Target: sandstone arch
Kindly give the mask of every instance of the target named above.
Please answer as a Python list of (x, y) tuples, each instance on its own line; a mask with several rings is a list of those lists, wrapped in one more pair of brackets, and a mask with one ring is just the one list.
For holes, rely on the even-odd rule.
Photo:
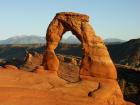
[(43, 64), (45, 69), (50, 71), (57, 72), (59, 65), (59, 61), (56, 56), (54, 50), (58, 45), (63, 35), (66, 31), (70, 31), (81, 41), (83, 53), (83, 57), (82, 62), (80, 68), (80, 75), (98, 77), (110, 79), (115, 79), (117, 78), (116, 71), (115, 67), (110, 57), (106, 47), (104, 43), (100, 37), (96, 36), (96, 34), (92, 27), (89, 24), (89, 16), (82, 14), (70, 12), (60, 12), (62, 13), (57, 13), (56, 15), (50, 24), (47, 31), (46, 36), (47, 44), (43, 59)]

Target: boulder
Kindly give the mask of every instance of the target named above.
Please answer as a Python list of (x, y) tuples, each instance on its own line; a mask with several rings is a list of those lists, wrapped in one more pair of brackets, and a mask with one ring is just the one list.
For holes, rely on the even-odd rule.
[(26, 55), (24, 62), (24, 65), (23, 65), (19, 68), (26, 71), (33, 71), (39, 66), (42, 64), (43, 55), (39, 53), (35, 52), (28, 52)]
[(5, 65), (4, 68), (14, 70), (18, 70), (18, 68), (16, 66), (12, 65)]

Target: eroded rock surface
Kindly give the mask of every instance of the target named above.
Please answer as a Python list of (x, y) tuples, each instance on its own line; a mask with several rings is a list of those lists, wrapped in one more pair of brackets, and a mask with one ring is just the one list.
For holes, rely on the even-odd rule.
[(41, 66), (40, 68), (36, 69), (42, 72), (34, 72), (36, 73), (28, 72), (12, 68), (0, 68), (0, 105), (28, 105), (26, 104), (35, 105), (133, 105), (132, 103), (130, 104), (131, 103), (126, 104), (121, 93), (120, 89), (116, 80), (100, 78), (92, 77), (87, 76), (81, 77), (82, 80), (78, 82), (74, 83), (69, 82), (62, 79), (53, 73), (49, 71), (44, 70)]
[[(123, 100), (123, 96), (119, 86), (116, 80), (117, 76), (116, 71), (116, 69), (110, 57), (106, 47), (103, 41), (100, 37), (96, 36), (96, 34), (92, 27), (89, 24), (89, 17), (86, 15), (81, 14), (77, 13), (67, 12), (57, 13), (56, 15), (50, 24), (47, 31), (46, 38), (47, 41), (46, 48), (43, 59), (43, 63), (44, 67), (47, 71), (50, 71), (57, 73), (59, 69), (59, 61), (54, 51), (58, 45), (58, 44), (62, 38), (63, 35), (66, 31), (70, 31), (81, 41), (83, 53), (83, 57), (81, 62), (80, 71), (80, 76), (81, 82), (85, 81), (85, 80), (89, 81), (96, 82), (96, 88), (89, 88), (89, 90), (85, 92), (87, 96), (92, 98), (96, 100), (94, 104), (97, 105), (102, 105), (100, 104), (107, 105), (126, 105), (125, 101)], [(72, 89), (66, 89), (62, 91), (64, 91), (78, 89), (74, 86), (79, 84), (78, 82), (74, 84), (73, 84), (71, 88)], [(82, 96), (85, 94), (83, 93), (80, 95)]]
[(35, 52), (28, 52), (26, 55), (24, 62), (24, 65), (23, 65), (19, 68), (26, 71), (33, 71), (39, 66), (42, 64), (43, 55), (39, 53)]
[(46, 36), (47, 42), (46, 50), (44, 54), (44, 58), (43, 63), (46, 70), (58, 71), (59, 65), (59, 61), (57, 57), (56, 56), (54, 51), (61, 39), (63, 35), (66, 31), (70, 31), (81, 41), (83, 49), (83, 57), (80, 69), (80, 74), (83, 75), (88, 76), (99, 77), (109, 79), (115, 79), (117, 78), (115, 66), (110, 58), (109, 54), (105, 45), (100, 37), (96, 36), (96, 34), (92, 27), (89, 25), (88, 20), (89, 22), (89, 17), (86, 15), (81, 14), (77, 13), (67, 12), (57, 13), (56, 15), (50, 24), (48, 28)]

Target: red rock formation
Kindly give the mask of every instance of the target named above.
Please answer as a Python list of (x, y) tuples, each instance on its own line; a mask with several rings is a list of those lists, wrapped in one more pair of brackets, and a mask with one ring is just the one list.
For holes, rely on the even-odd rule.
[[(115, 67), (110, 57), (106, 47), (101, 38), (97, 36), (95, 32), (88, 22), (90, 18), (86, 15), (81, 14), (77, 13), (67, 12), (57, 13), (56, 15), (50, 24), (48, 28), (46, 36), (47, 42), (47, 44), (43, 59), (43, 64), (45, 69), (49, 71), (53, 71), (53, 72), (57, 73), (59, 66), (59, 61), (57, 57), (56, 56), (54, 51), (61, 39), (63, 34), (67, 31), (71, 31), (81, 42), (82, 43), (83, 55), (84, 55), (81, 63), (80, 70), (80, 77), (82, 81), (92, 81), (92, 83), (96, 83), (96, 84), (93, 88), (89, 88), (86, 92), (87, 95), (95, 100), (95, 105), (124, 105), (126, 104), (124, 100), (123, 101), (123, 96), (119, 86), (116, 80), (117, 76)], [(68, 91), (67, 89), (62, 90), (64, 91)], [(77, 85), (76, 83), (75, 85), (71, 86), (75, 89), (73, 86)], [(73, 90), (69, 90), (68, 94), (69, 92)], [(77, 92), (75, 91), (77, 95), (78, 93)], [(85, 94), (81, 94), (82, 96)]]
[(81, 14), (77, 13), (67, 12), (62, 12), (64, 13), (60, 13), (56, 14), (56, 15), (50, 24), (48, 28), (46, 36), (47, 42), (46, 50), (44, 54), (44, 58), (43, 63), (46, 70), (52, 70), (56, 72), (58, 71), (59, 65), (59, 61), (56, 56), (54, 51), (61, 39), (63, 34), (67, 31), (70, 31), (81, 41), (83, 49), (83, 55), (84, 55), (82, 60), (80, 74), (89, 76), (106, 78), (111, 79), (115, 79), (117, 78), (116, 74), (116, 70), (114, 65), (108, 53), (107, 49), (105, 45), (100, 37), (96, 36), (96, 34), (92, 27), (89, 25), (88, 20), (89, 22), (89, 17), (86, 15)]
[(32, 52), (30, 53), (28, 52), (26, 56), (24, 61), (24, 65), (19, 68), (26, 71), (34, 71), (36, 68), (37, 67), (41, 65), (42, 63), (43, 55), (36, 52)]
[[(48, 71), (43, 71), (43, 67), (38, 67), (39, 71), (39, 73), (37, 69), (37, 73), (27, 72), (20, 70), (13, 70), (2, 68), (0, 68), (0, 105), (29, 105), (27, 104), (34, 105), (126, 105), (123, 99), (121, 92), (116, 80), (100, 78), (92, 77), (82, 77), (85, 78), (81, 81), (76, 83), (71, 83), (64, 80), (60, 78), (52, 73), (45, 73)], [(127, 105), (134, 105), (130, 103), (129, 103)]]
[(6, 69), (17, 70), (19, 69), (15, 66), (13, 65), (6, 65), (4, 66)]

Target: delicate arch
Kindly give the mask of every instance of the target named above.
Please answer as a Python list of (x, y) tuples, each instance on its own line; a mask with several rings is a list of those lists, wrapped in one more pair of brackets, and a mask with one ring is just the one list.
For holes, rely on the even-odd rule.
[(96, 36), (96, 34), (92, 27), (89, 25), (88, 20), (89, 22), (89, 17), (86, 15), (81, 14), (77, 13), (67, 12), (62, 12), (64, 13), (60, 13), (56, 14), (56, 15), (50, 24), (47, 31), (46, 36), (47, 44), (43, 59), (43, 64), (46, 70), (54, 71), (57, 72), (59, 67), (59, 61), (56, 56), (54, 51), (61, 39), (63, 35), (66, 31), (70, 31), (81, 41), (82, 45), (83, 53), (83, 57), (82, 62), (80, 68), (80, 73), (81, 75), (90, 76), (100, 77), (107, 78), (115, 79), (117, 78), (115, 66), (110, 58), (109, 54), (105, 45), (100, 37)]

